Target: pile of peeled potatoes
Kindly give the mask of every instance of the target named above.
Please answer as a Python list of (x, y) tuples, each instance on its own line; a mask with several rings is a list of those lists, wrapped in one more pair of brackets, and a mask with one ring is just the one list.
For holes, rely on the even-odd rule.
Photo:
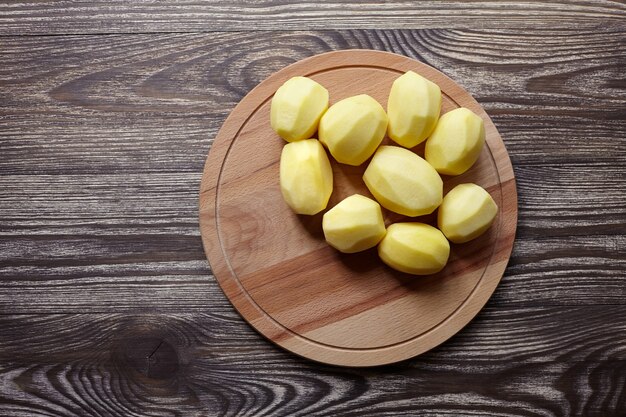
[[(333, 175), (326, 149), (337, 162), (357, 166), (371, 158), (362, 179), (375, 200), (356, 193), (342, 200), (323, 215), (322, 227), (325, 238), (329, 245), (344, 253), (354, 253), (378, 246), (378, 253), (382, 261), (396, 270), (417, 275), (434, 274), (445, 267), (450, 253), (449, 241), (456, 243), (468, 242), (485, 232), (494, 221), (498, 208), (489, 193), (480, 186), (470, 183), (457, 185), (443, 197), (443, 182), (440, 175), (459, 175), (468, 170), (477, 160), (485, 141), (484, 121), (467, 108), (458, 108), (440, 116), (442, 97), (439, 86), (410, 70), (395, 80), (389, 93), (387, 112), (373, 97), (363, 94), (343, 99), (329, 107), (329, 92), (321, 85), (308, 77), (295, 77), (288, 80), (275, 92), (271, 104), (271, 127), (287, 142), (282, 151), (280, 162), (280, 188), (285, 201), (296, 214), (313, 215), (325, 210), (333, 190)], [(401, 222), (385, 227), (381, 205), (388, 210), (410, 217), (426, 215), (437, 210), (437, 228), (421, 222)], [(426, 140), (424, 159), (409, 149)], [(399, 146), (379, 146), (386, 134)], [(316, 131), (319, 139), (311, 139)]]

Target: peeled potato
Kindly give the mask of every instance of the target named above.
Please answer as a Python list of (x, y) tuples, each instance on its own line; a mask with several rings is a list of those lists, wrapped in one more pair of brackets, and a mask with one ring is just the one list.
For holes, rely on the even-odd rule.
[(387, 265), (399, 271), (416, 275), (424, 275), (436, 273), (444, 268), (448, 260), (450, 249), (449, 242), (438, 229), (423, 223), (396, 223), (389, 226), (386, 234), (378, 246), (378, 252), (380, 257)]
[(479, 156), (485, 141), (485, 133), (483, 120), (469, 109), (459, 108), (442, 115), (433, 132), (426, 142), (425, 153), (425, 158), (439, 173), (449, 175), (458, 175), (464, 173), (475, 163)]
[(331, 166), (325, 150), (317, 139), (308, 139), (287, 144), (283, 148), (280, 161), (280, 185), (282, 194), (286, 202), (296, 213), (301, 214), (313, 215), (326, 208), (333, 189), (333, 176)]
[(470, 183), (458, 185), (449, 192), (444, 198), (438, 212), (438, 227), (451, 242), (458, 243), (463, 243), (471, 240), (481, 235), (490, 227), (494, 220), (498, 210), (496, 203), (488, 192), (478, 185)]
[(370, 96), (364, 94), (344, 99), (331, 106), (321, 118), (319, 128), (319, 138), (322, 143), (327, 146), (333, 157), (339, 162), (356, 166), (361, 164), (369, 158), (380, 144), (386, 132), (388, 121), (386, 113), (380, 104)]
[(394, 81), (389, 96), (387, 110), (389, 119), (388, 134), (390, 138), (400, 145), (409, 148), (416, 146), (423, 141), (430, 135), (438, 121), (441, 108), (442, 97), (439, 86), (412, 71), (409, 71)]
[(271, 127), (284, 139), (289, 142), (310, 138), (317, 130), (320, 119), (328, 107), (329, 95), (328, 91), (318, 83), (306, 77), (293, 77), (287, 81), (277, 90), (272, 99), (270, 115)]
[(370, 191), (381, 205), (389, 210), (408, 216), (417, 216), (429, 214), (435, 210), (441, 203), (443, 194), (443, 181), (431, 165), (414, 153), (406, 149), (395, 146), (381, 146), (372, 159), (363, 176), (363, 180)]
[(374, 247), (383, 237), (386, 231), (380, 205), (374, 200), (358, 194), (355, 194), (346, 198), (324, 214), (322, 224), (323, 230), (327, 243), (338, 250), (345, 253), (352, 253), (362, 251)]

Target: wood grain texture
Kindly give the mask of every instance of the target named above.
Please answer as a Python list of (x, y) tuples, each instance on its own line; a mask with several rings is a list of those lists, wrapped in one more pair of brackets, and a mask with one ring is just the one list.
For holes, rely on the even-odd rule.
[[(245, 96), (231, 113), (216, 136), (206, 162), (200, 189), (200, 228), (206, 253), (214, 275), (227, 296), (244, 319), (271, 341), (297, 354), (323, 363), (348, 366), (372, 366), (393, 363), (421, 354), (452, 336), (474, 317), (490, 297), (501, 278), (511, 253), (517, 222), (517, 196), (511, 163), (499, 133), (480, 105), (454, 81), (433, 68), (401, 55), (360, 49), (321, 54), (298, 62), (273, 74)], [(440, 273), (427, 277), (416, 277), (393, 270), (384, 265), (373, 250), (347, 255), (341, 254), (325, 243), (321, 228), (322, 213), (312, 216), (296, 216), (284, 201), (278, 181), (281, 152), (285, 143), (270, 127), (270, 101), (276, 90), (292, 77), (307, 76), (323, 85), (329, 92), (331, 105), (352, 96), (367, 94), (386, 108), (391, 84), (406, 71), (413, 71), (440, 86), (442, 98), (441, 114), (464, 106), (484, 120), (486, 140), (480, 156), (470, 170), (456, 177), (444, 177), (444, 194), (459, 183), (475, 183), (488, 190), (498, 207), (498, 215), (489, 231), (467, 245), (451, 245), (449, 262)], [(330, 158), (333, 172), (333, 192), (327, 208), (331, 208), (348, 196), (359, 194), (373, 198), (362, 179), (368, 162), (356, 167), (343, 165)], [(382, 209), (386, 224), (407, 221), (425, 222), (437, 226), (432, 217), (410, 218)], [(388, 145), (396, 144), (386, 137), (382, 143)]]
[[(626, 127), (624, 79), (626, 26), (582, 10), (578, 23), (535, 17), (515, 23), (537, 25), (534, 30), (519, 30), (495, 18), (439, 21), (437, 30), (362, 30), (85, 36), (4, 36), (0, 38), (0, 296), (0, 415), (81, 415), (349, 415), (622, 416), (624, 408), (624, 301), (626, 297)], [(513, 162), (519, 197), (520, 218), (513, 255), (503, 279), (487, 307), (463, 332), (419, 359), (375, 370), (352, 370), (314, 365), (271, 346), (238, 317), (220, 290), (204, 260), (197, 224), (197, 196), (204, 157), (229, 110), (258, 82), (288, 64), (323, 51), (368, 47), (404, 54), (434, 66), (464, 86), (480, 102), (501, 132)], [(24, 23), (30, 34), (97, 31), (98, 25), (57, 24), (39, 15), (39, 23)], [(176, 353), (176, 362), (170, 348), (156, 352), (161, 368), (146, 359), (164, 339)], [(10, 5), (23, 14), (52, 2)], [(5, 8), (0, 30), (17, 34), (16, 22), (8, 23)], [(597, 3), (585, 2), (576, 9), (596, 7)]]
[(409, 362), (364, 370), (322, 366), (293, 356), (261, 339), (232, 311), (209, 310), (205, 313), (189, 314), (0, 315), (0, 325), (8, 336), (0, 342), (0, 408), (4, 415), (32, 415), (75, 416), (79, 415), (184, 416), (214, 415), (343, 416), (449, 415), (532, 416), (620, 416), (626, 399), (625, 375), (626, 369), (626, 309), (622, 306), (555, 308), (487, 308), (464, 330), (445, 344)]
[(626, 6), (620, 1), (603, 0), (549, 1), (534, 0), (493, 2), (482, 0), (460, 1), (381, 1), (371, 0), (355, 2), (345, 0), (292, 2), (284, 0), (264, 0), (254, 1), (238, 0), (226, 2), (211, 0), (169, 2), (164, 0), (143, 0), (130, 2), (123, 0), (80, 2), (65, 0), (37, 2), (15, 2), (4, 0), (0, 3), (0, 35), (26, 34), (109, 33), (272, 30), (333, 29), (356, 28), (364, 29), (411, 28), (496, 28), (505, 27), (526, 29), (540, 27), (565, 28), (601, 28), (622, 26), (626, 15)]

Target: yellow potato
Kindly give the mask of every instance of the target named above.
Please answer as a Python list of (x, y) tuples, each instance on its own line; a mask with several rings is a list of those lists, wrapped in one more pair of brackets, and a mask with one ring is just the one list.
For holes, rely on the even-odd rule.
[(331, 166), (325, 150), (317, 139), (308, 139), (287, 144), (283, 148), (280, 163), (280, 185), (282, 194), (286, 202), (296, 213), (301, 214), (313, 215), (326, 208), (333, 189), (333, 176)]
[(339, 162), (356, 166), (361, 164), (369, 158), (380, 144), (386, 132), (388, 121), (386, 113), (380, 104), (370, 96), (363, 94), (344, 99), (331, 106), (321, 118), (319, 128), (319, 139), (327, 147), (334, 158)]
[(394, 81), (389, 96), (387, 110), (389, 119), (388, 134), (390, 138), (400, 145), (409, 148), (413, 147), (424, 141), (432, 132), (439, 118), (442, 100), (441, 91), (438, 85), (411, 71), (409, 71)]
[(322, 227), (327, 243), (338, 250), (345, 253), (354, 253), (375, 247), (385, 234), (385, 227), (380, 206), (377, 202), (360, 194), (355, 194), (346, 198), (323, 215)]
[(449, 192), (444, 198), (438, 212), (438, 227), (451, 242), (458, 243), (463, 243), (473, 239), (484, 233), (492, 224), (497, 214), (498, 208), (495, 202), (489, 193), (481, 187), (475, 184), (468, 183), (458, 185)]
[(433, 132), (426, 142), (425, 153), (425, 158), (439, 173), (449, 175), (458, 175), (464, 173), (475, 163), (479, 156), (485, 141), (485, 133), (483, 120), (469, 109), (459, 108), (442, 115)]
[(363, 176), (363, 180), (370, 191), (381, 205), (389, 210), (408, 216), (418, 216), (431, 213), (441, 204), (443, 193), (443, 183), (441, 178), (431, 165), (410, 150), (395, 146), (381, 146), (372, 159)]
[(272, 99), (270, 115), (271, 127), (284, 139), (289, 142), (310, 138), (317, 130), (320, 119), (328, 107), (329, 95), (328, 91), (318, 83), (306, 77), (293, 77), (287, 81), (277, 90)]
[(449, 242), (439, 230), (429, 225), (421, 223), (396, 223), (389, 226), (386, 234), (378, 246), (378, 252), (381, 259), (389, 266), (399, 271), (416, 275), (424, 275), (436, 273), (444, 268), (448, 260), (450, 249)]

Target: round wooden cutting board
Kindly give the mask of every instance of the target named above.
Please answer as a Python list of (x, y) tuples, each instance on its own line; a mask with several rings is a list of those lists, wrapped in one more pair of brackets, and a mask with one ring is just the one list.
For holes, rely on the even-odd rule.
[[(512, 250), (517, 220), (517, 197), (512, 166), (501, 137), (483, 109), (464, 89), (434, 68), (403, 56), (378, 51), (348, 50), (328, 53), (302, 60), (275, 73), (251, 91), (233, 110), (216, 137), (205, 165), (200, 194), (200, 226), (204, 247), (214, 274), (226, 295), (245, 320), (269, 340), (297, 354), (320, 362), (348, 366), (371, 366), (391, 363), (412, 357), (435, 347), (456, 333), (478, 313), (495, 289), (503, 274)], [(329, 89), (331, 104), (350, 96), (363, 93), (371, 95), (385, 107), (392, 82), (409, 69), (440, 85), (443, 95), (442, 113), (461, 106), (469, 108), (484, 119), (486, 132), (486, 144), (478, 161), (469, 171), (458, 177), (444, 177), (444, 193), (459, 183), (474, 182), (488, 190), (500, 208), (497, 217), (489, 231), (474, 241), (451, 246), (450, 261), (441, 273), (425, 277), (412, 276), (392, 270), (379, 260), (375, 249), (355, 254), (342, 254), (325, 244), (321, 225), (322, 215), (306, 216), (294, 214), (283, 200), (279, 186), (279, 159), (284, 142), (269, 126), (270, 99), (279, 86), (293, 76), (309, 76)], [(367, 164), (357, 167), (339, 164), (331, 159), (335, 185), (328, 209), (349, 195), (358, 193), (371, 197), (361, 178)], [(408, 218), (383, 210), (387, 224)], [(434, 215), (410, 219), (433, 224)], [(413, 150), (423, 156), (423, 144)]]

